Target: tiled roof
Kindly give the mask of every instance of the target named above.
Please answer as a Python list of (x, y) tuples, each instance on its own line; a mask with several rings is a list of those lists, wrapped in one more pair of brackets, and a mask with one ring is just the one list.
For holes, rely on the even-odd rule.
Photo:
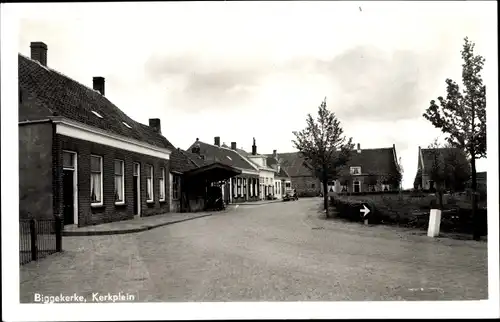
[(461, 162), (467, 163), (467, 158), (464, 152), (457, 148), (440, 148), (438, 149), (421, 149), (422, 156), (424, 164), (423, 165), (423, 173), (426, 174), (432, 167), (434, 160), (434, 153), (438, 153), (441, 160), (443, 161), (444, 157), (449, 153), (455, 154), (457, 158), (461, 159)]
[[(293, 152), (289, 153), (280, 153), (277, 157), (281, 164), (281, 168), (282, 168), (287, 172), (289, 176), (293, 177), (300, 176), (313, 176), (313, 173), (310, 167), (308, 167), (306, 161), (299, 152)], [(267, 156), (272, 156), (271, 154)]]
[[(350, 166), (360, 166), (362, 173), (373, 174), (383, 174), (385, 175), (397, 172), (397, 166), (395, 162), (395, 157), (393, 152), (393, 148), (379, 148), (377, 149), (362, 149), (360, 153), (356, 151), (352, 151), (347, 165), (340, 170), (340, 176), (349, 175)], [(313, 176), (314, 172), (300, 152), (294, 152), (290, 153), (282, 153), (278, 154), (278, 158), (285, 170), (291, 177), (302, 176)]]
[[(167, 139), (148, 126), (135, 121), (129, 117), (103, 95), (56, 71), (46, 67), (31, 59), (18, 54), (19, 86), (25, 96), (35, 98), (39, 110), (28, 113), (38, 118), (43, 117), (60, 116), (119, 135), (131, 138), (163, 148), (175, 149)], [(96, 112), (103, 117), (97, 117), (92, 111)], [(127, 123), (130, 127), (126, 126), (123, 122)]]
[(207, 165), (212, 162), (204, 161), (199, 155), (186, 151), (185, 151), (178, 148), (173, 150), (170, 159), (170, 170), (179, 172), (183, 173), (190, 170)]
[(200, 150), (200, 154), (204, 156), (205, 161), (219, 162), (223, 164), (246, 170), (257, 171), (254, 166), (237, 152), (228, 148), (224, 147), (220, 147), (206, 143), (201, 141), (197, 141), (188, 149), (190, 152), (195, 144), (199, 144)]
[(362, 149), (360, 153), (353, 151), (350, 153), (350, 157), (346, 167), (343, 167), (340, 171), (340, 175), (349, 175), (351, 165), (352, 166), (360, 166), (362, 174), (379, 175), (395, 174), (398, 170), (395, 160), (394, 151), (392, 147), (390, 148)]

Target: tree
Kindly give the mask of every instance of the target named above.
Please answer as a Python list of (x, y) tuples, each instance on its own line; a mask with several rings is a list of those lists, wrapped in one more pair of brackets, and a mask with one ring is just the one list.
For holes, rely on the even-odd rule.
[(447, 140), (452, 146), (457, 147), (466, 152), (470, 160), (471, 165), (472, 213), (474, 220), (474, 240), (480, 240), (479, 218), (477, 216), (477, 196), (476, 159), (486, 157), (486, 87), (483, 83), (482, 78), (480, 74), (484, 64), (484, 58), (479, 55), (474, 55), (474, 49), (475, 45), (466, 36), (461, 54), (464, 62), (462, 65), (462, 79), (464, 87), (463, 91), (460, 91), (459, 85), (451, 79), (446, 79), (447, 89), (447, 98), (438, 97), (439, 106), (433, 99), (423, 116), (428, 120), (437, 128), (448, 135)]
[(346, 165), (353, 147), (352, 138), (347, 139), (344, 135), (341, 125), (335, 114), (327, 109), (326, 98), (318, 108), (318, 115), (316, 121), (309, 113), (306, 120), (307, 125), (306, 128), (298, 132), (294, 131), (295, 140), (292, 140), (296, 149), (298, 149), (314, 170), (316, 176), (321, 180), (323, 188), (324, 210), (328, 211), (328, 196), (327, 189), (329, 180), (334, 180), (338, 178), (340, 169)]

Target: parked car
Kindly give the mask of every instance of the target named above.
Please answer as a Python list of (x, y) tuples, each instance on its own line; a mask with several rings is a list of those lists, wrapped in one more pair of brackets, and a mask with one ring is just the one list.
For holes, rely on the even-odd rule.
[(295, 189), (289, 189), (285, 191), (285, 194), (283, 198), (283, 201), (298, 200), (298, 197), (296, 192)]

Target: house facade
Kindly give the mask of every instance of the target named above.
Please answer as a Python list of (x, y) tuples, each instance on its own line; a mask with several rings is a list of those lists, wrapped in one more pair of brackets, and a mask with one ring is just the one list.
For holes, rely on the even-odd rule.
[(290, 177), (286, 171), (281, 165), (281, 162), (277, 153), (277, 150), (273, 150), (273, 155), (266, 155), (266, 161), (268, 166), (276, 170), (275, 179), (274, 178), (275, 185), (274, 192), (275, 192), (274, 196), (279, 199), (282, 199), (288, 189), (292, 189), (292, 182)]
[(390, 191), (400, 190), (401, 184), (401, 176), (400, 167), (397, 156), (395, 145), (390, 148), (361, 149), (360, 144), (357, 144), (357, 148), (351, 152), (347, 163), (339, 172), (339, 177), (335, 180), (330, 180), (328, 184), (328, 193), (350, 193), (367, 192)]
[[(319, 196), (322, 191), (320, 180), (314, 175), (314, 170), (299, 152), (292, 152), (290, 153), (281, 153), (277, 156), (281, 169), (283, 169), (288, 177), (285, 181), (285, 189), (287, 189), (289, 184), (291, 189), (295, 189), (299, 197), (308, 197)], [(273, 155), (267, 155), (271, 157)]]
[(224, 146), (220, 145), (220, 137), (214, 137), (214, 144), (203, 142), (198, 139), (192, 144), (188, 150), (192, 153), (199, 155), (202, 159), (208, 162), (216, 162), (241, 171), (241, 173), (229, 179), (223, 180), (219, 183), (222, 189), (224, 201), (228, 204), (231, 203), (237, 203), (260, 200), (261, 193), (261, 184), (258, 167), (235, 150)]
[[(462, 150), (455, 148), (441, 148), (423, 149), (419, 146), (418, 155), (418, 162), (417, 173), (414, 182), (414, 188), (420, 190), (435, 190), (435, 184), (431, 174), (435, 162), (445, 163), (447, 157), (453, 157), (453, 161), (467, 168), (469, 167), (466, 155)], [(451, 187), (443, 187), (447, 189)]]
[[(395, 146), (389, 148), (367, 149), (361, 149), (360, 143), (355, 150), (351, 151), (349, 159), (346, 165), (340, 169), (338, 177), (334, 180), (328, 182), (328, 193), (368, 192), (381, 191), (391, 191), (400, 189), (400, 182), (397, 181), (400, 171)], [(323, 189), (321, 181), (315, 176), (314, 169), (299, 152), (279, 154), (282, 166), (291, 178), (292, 186), (297, 192), (298, 196), (317, 196), (323, 193)]]
[(170, 212), (169, 170), (171, 153), (175, 148), (161, 133), (160, 119), (149, 119), (149, 126), (134, 121), (105, 97), (105, 80), (101, 77), (94, 77), (92, 89), (52, 69), (47, 66), (47, 45), (40, 42), (32, 42), (31, 47), (31, 58), (18, 54), (19, 82), (19, 132), (20, 218), (51, 218), (55, 215), (62, 217), (65, 225), (85, 226)]

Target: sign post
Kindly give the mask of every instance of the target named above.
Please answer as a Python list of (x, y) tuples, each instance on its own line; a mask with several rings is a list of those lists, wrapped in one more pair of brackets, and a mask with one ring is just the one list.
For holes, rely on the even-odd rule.
[(364, 219), (364, 224), (367, 225), (368, 225), (368, 218), (365, 216), (367, 216), (369, 212), (370, 214), (370, 209), (365, 206), (367, 205), (362, 204), (363, 208), (359, 210), (361, 211), (360, 212), (364, 215), (362, 215)]

